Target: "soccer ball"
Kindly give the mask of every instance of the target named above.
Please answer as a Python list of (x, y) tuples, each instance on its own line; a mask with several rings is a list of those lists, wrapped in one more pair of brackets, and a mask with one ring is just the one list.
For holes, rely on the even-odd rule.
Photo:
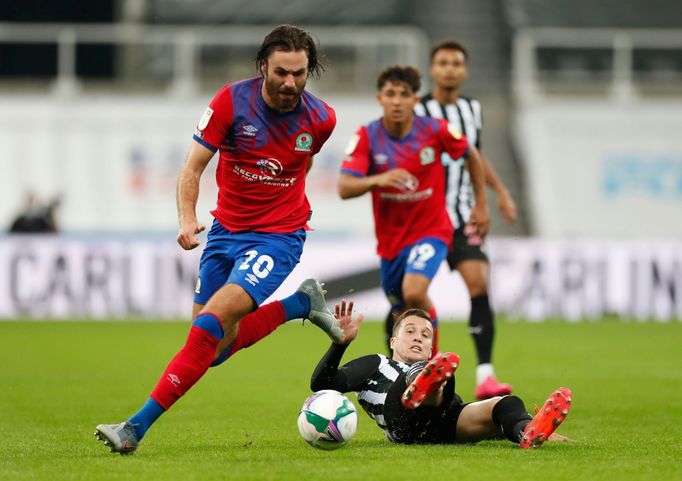
[(301, 436), (306, 442), (315, 447), (326, 450), (336, 449), (346, 444), (356, 434), (358, 418), (355, 406), (346, 396), (336, 390), (321, 390), (308, 397), (301, 408), (298, 419), (298, 428)]

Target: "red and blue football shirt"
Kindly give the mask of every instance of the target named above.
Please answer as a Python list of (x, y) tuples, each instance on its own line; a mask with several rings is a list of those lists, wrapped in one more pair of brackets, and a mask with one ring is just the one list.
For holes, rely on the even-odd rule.
[(410, 132), (402, 138), (397, 138), (389, 134), (380, 119), (360, 128), (351, 140), (341, 167), (341, 172), (357, 176), (365, 176), (379, 174), (395, 168), (403, 168), (410, 172), (417, 180), (414, 184), (401, 189), (391, 187), (373, 189), (372, 195), (375, 230), (378, 243), (377, 250), (380, 257), (390, 260), (394, 258), (407, 246), (425, 237), (435, 237), (450, 245), (452, 238), (452, 224), (445, 206), (445, 171), (440, 159), (443, 151), (455, 158), (461, 158), (468, 150), (467, 138), (448, 126), (444, 120), (415, 116)]
[(234, 232), (245, 231), (256, 231), (276, 233), (289, 233), (304, 227), (310, 216), (310, 205), (305, 193), (305, 175), (310, 158), (318, 152), (330, 136), (336, 124), (335, 111), (328, 105), (305, 90), (294, 111), (283, 113), (277, 112), (266, 104), (261, 93), (263, 78), (257, 77), (228, 84), (218, 92), (201, 118), (193, 139), (212, 151), (221, 150), (216, 175), (218, 190), (217, 208), (210, 213), (227, 229)]

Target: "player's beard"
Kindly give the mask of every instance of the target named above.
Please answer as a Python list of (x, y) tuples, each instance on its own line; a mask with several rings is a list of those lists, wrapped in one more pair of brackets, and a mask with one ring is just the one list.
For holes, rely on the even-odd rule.
[[(283, 112), (289, 112), (295, 108), (299, 101), (306, 84), (305, 80), (300, 86), (298, 85), (294, 88), (287, 88), (266, 76), (264, 80), (265, 84), (265, 88), (269, 99), (275, 104), (273, 108), (278, 111)], [(282, 94), (291, 94), (291, 96), (283, 97)]]

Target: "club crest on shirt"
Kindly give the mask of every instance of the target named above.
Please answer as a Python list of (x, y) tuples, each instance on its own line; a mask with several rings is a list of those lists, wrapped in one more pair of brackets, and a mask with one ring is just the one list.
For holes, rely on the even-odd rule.
[(310, 152), (312, 148), (313, 140), (312, 135), (305, 132), (300, 134), (296, 137), (294, 150), (300, 152)]
[(282, 172), (283, 168), (281, 164), (277, 159), (271, 158), (261, 159), (257, 161), (256, 165), (264, 175), (271, 177), (276, 177)]
[(206, 110), (200, 119), (198, 124), (197, 127), (199, 130), (204, 130), (208, 124), (209, 121), (214, 112), (209, 106)]
[(425, 147), (420, 150), (420, 161), (421, 165), (427, 165), (431, 163), (435, 160), (435, 153), (433, 148), (429, 146)]

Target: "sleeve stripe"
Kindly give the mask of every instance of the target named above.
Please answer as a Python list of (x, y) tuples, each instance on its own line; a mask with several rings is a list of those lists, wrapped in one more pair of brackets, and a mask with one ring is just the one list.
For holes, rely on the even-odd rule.
[(196, 135), (193, 135), (193, 139), (200, 144), (213, 152), (217, 152), (218, 148), (211, 145), (200, 138)]
[(351, 175), (355, 177), (366, 177), (366, 174), (350, 169), (346, 168), (342, 168), (341, 171), (341, 173), (343, 173)]

